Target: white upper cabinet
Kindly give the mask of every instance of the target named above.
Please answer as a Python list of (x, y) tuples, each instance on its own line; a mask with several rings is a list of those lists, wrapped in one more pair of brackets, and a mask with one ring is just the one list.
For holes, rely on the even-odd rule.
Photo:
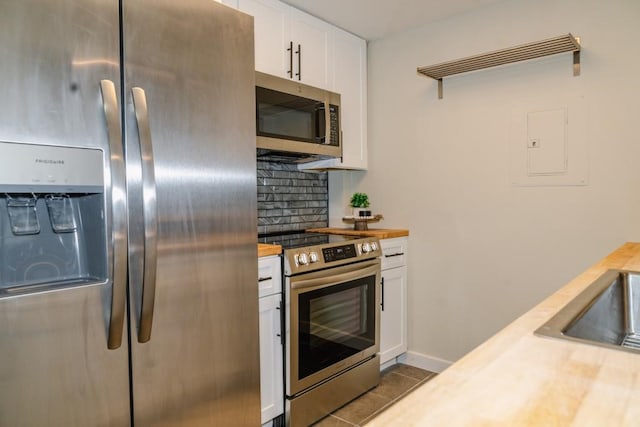
[(256, 70), (285, 78), (293, 79), (314, 86), (329, 89), (330, 81), (328, 70), (332, 32), (332, 27), (324, 22), (276, 0), (238, 0), (238, 9), (254, 17), (256, 61)]
[(238, 0), (238, 9), (254, 17), (255, 47), (255, 64), (256, 70), (281, 77), (288, 77), (290, 73), (290, 67), (293, 56), (287, 49), (290, 45), (290, 27), (288, 17), (290, 7), (277, 1), (263, 0)]
[(366, 93), (367, 88), (366, 73), (367, 65), (366, 42), (361, 39), (341, 30), (337, 30), (334, 34), (334, 54), (333, 69), (334, 80), (333, 91), (341, 94), (341, 112), (343, 139), (343, 158), (341, 163), (335, 167), (354, 169), (367, 169), (367, 164)]
[(299, 169), (367, 169), (367, 110), (366, 106), (367, 72), (367, 52), (366, 41), (277, 0), (222, 0), (222, 2), (238, 9), (254, 17), (255, 37), (255, 70), (337, 92), (341, 95), (341, 120), (343, 155), (342, 159), (331, 159), (299, 165)]
[(333, 29), (333, 57), (329, 69), (329, 73), (331, 80), (330, 90), (341, 94), (341, 122), (343, 155), (342, 159), (328, 159), (299, 165), (299, 169), (344, 169), (367, 170), (367, 49), (365, 40), (359, 38), (338, 28)]
[(331, 49), (332, 27), (323, 21), (295, 9), (290, 8), (290, 16), (291, 40), (293, 44), (293, 66), (294, 72), (293, 79), (298, 80), (306, 84), (331, 90), (329, 72), (329, 66), (331, 62)]

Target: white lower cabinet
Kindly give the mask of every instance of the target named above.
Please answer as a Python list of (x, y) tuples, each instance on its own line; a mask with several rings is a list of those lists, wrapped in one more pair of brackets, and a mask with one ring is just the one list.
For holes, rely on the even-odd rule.
[(261, 420), (263, 424), (284, 413), (283, 366), (283, 344), (281, 335), (282, 309), (282, 295), (280, 258), (276, 256), (259, 258), (259, 313), (260, 349)]
[(381, 364), (391, 361), (407, 351), (407, 315), (406, 311), (407, 301), (407, 267), (406, 263), (408, 244), (408, 238), (402, 238), (384, 239), (380, 241), (383, 253), (382, 260), (380, 339), (380, 360)]

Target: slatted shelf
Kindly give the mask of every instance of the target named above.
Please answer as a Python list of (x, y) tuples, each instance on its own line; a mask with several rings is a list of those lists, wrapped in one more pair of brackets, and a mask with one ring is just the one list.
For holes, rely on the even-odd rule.
[(580, 73), (580, 52), (581, 48), (579, 38), (575, 37), (570, 33), (565, 35), (495, 51), (429, 66), (418, 67), (417, 72), (438, 81), (438, 96), (441, 100), (443, 96), (443, 78), (449, 76), (493, 67), (567, 52), (573, 52), (573, 74), (577, 77)]

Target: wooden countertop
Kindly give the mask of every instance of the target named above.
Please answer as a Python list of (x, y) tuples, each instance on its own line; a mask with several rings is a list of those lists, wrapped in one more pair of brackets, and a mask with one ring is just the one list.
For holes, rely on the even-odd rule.
[(334, 234), (364, 237), (376, 237), (380, 239), (383, 239), (409, 236), (409, 230), (399, 229), (382, 229), (370, 228), (364, 231), (354, 230), (353, 227), (349, 228), (336, 228), (331, 227), (327, 228), (317, 228), (304, 230), (307, 232), (312, 232)]
[(596, 278), (608, 269), (616, 268), (640, 270), (640, 243), (627, 243), (579, 276), (433, 379), (412, 392), (368, 423), (367, 427), (386, 426), (636, 426), (640, 425), (640, 355), (557, 339), (536, 336), (532, 333)]
[(273, 255), (277, 255), (281, 254), (283, 248), (279, 245), (270, 244), (258, 243), (258, 256), (260, 257)]

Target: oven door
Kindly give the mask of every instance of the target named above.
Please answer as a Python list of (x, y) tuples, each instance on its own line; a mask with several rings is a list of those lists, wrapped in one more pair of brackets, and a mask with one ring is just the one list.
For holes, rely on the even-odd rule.
[(376, 354), (379, 350), (379, 318), (380, 284), (381, 276), (379, 259), (371, 260), (304, 274), (288, 278), (287, 308), (288, 306), (287, 327), (287, 395), (291, 396), (340, 372)]

